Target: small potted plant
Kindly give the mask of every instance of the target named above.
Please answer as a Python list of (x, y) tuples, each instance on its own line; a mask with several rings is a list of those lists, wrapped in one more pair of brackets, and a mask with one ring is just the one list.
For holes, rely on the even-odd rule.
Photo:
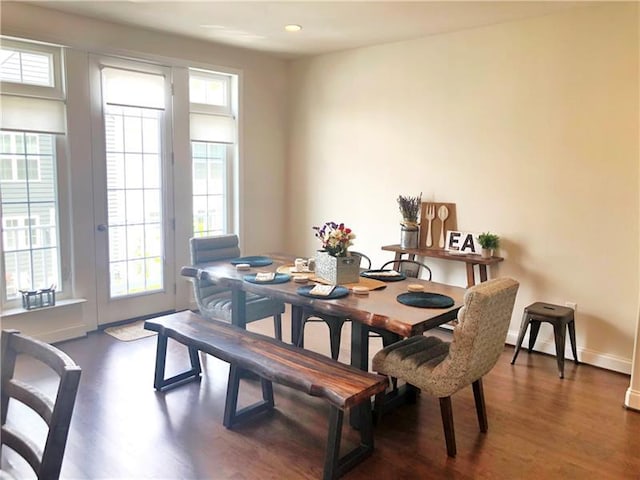
[(494, 250), (499, 247), (500, 239), (498, 235), (488, 232), (484, 232), (478, 236), (478, 242), (482, 248), (481, 253), (482, 258), (490, 258), (493, 254)]
[(419, 228), (418, 217), (421, 206), (421, 195), (414, 197), (400, 195), (397, 199), (400, 212), (402, 216), (401, 229), (401, 248), (418, 248), (418, 236)]

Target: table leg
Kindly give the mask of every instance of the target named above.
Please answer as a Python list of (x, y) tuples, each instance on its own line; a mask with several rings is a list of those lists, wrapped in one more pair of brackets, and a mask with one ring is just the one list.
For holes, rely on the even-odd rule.
[(483, 282), (487, 281), (488, 278), (487, 273), (487, 266), (483, 264), (481, 264), (479, 265), (480, 277), (480, 281)]
[(232, 297), (232, 324), (238, 326), (242, 328), (246, 328), (246, 293), (242, 289), (238, 288), (233, 288), (231, 293)]
[(369, 351), (368, 334), (368, 327), (362, 323), (352, 320), (351, 324), (352, 326), (351, 351), (351, 365), (363, 371), (368, 371), (368, 356)]
[(303, 309), (301, 306), (291, 304), (291, 342), (292, 344), (302, 348), (304, 347), (304, 336), (301, 337), (302, 323), (302, 317)]
[[(353, 320), (351, 322), (352, 327), (351, 350), (351, 365), (363, 371), (368, 371), (369, 354), (368, 327), (361, 323)], [(357, 429), (359, 425), (360, 413), (361, 406), (351, 408), (350, 417), (350, 424), (352, 427)]]
[(475, 284), (474, 265), (471, 263), (466, 263), (467, 284), (467, 288), (474, 286)]

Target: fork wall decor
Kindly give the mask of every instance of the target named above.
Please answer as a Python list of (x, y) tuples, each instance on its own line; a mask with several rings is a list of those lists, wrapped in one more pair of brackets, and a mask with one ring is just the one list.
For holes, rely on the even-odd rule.
[(445, 246), (446, 233), (450, 230), (457, 230), (456, 203), (422, 202), (421, 207), (419, 249), (429, 249), (444, 250)]

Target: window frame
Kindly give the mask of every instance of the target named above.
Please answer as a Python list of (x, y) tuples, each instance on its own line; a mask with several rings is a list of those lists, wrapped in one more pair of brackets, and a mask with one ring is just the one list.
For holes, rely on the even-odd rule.
[[(68, 166), (69, 162), (67, 133), (40, 133), (52, 135), (55, 175), (55, 208), (54, 213), (56, 220), (57, 237), (55, 245), (57, 250), (59, 270), (59, 283), (56, 287), (56, 298), (61, 299), (72, 298), (72, 256), (71, 213)], [(7, 49), (18, 50), (30, 53), (43, 53), (51, 55), (51, 60), (53, 86), (43, 86), (24, 84), (8, 81), (0, 81), (0, 87), (2, 94), (26, 97), (36, 97), (61, 101), (66, 101), (65, 87), (64, 52), (63, 47), (13, 38), (0, 37), (0, 47)], [(4, 237), (0, 234), (0, 279), (0, 310), (22, 309), (22, 301), (20, 296), (8, 299), (5, 278), (5, 264)], [(11, 129), (6, 132), (11, 133), (22, 133), (28, 136), (38, 132)], [(36, 179), (31, 179), (31, 183), (42, 181), (40, 176)], [(0, 230), (4, 232), (4, 224), (0, 222)], [(32, 249), (40, 249), (40, 247), (32, 245)], [(38, 170), (40, 175), (40, 163), (38, 159)], [(16, 180), (21, 183), (27, 180)], [(25, 151), (25, 159), (29, 156)]]
[(65, 89), (63, 71), (63, 60), (62, 48), (47, 44), (23, 41), (4, 37), (0, 37), (0, 48), (28, 53), (33, 53), (46, 54), (51, 56), (51, 62), (53, 86), (47, 86), (35, 85), (13, 82), (6, 80), (0, 80), (0, 86), (4, 94), (7, 94), (30, 97), (36, 97), (60, 100), (65, 100)]
[[(224, 164), (224, 192), (223, 197), (224, 207), (223, 234), (233, 232), (236, 225), (235, 211), (239, 187), (235, 179), (237, 174), (238, 162), (239, 128), (235, 111), (238, 105), (239, 91), (238, 84), (240, 75), (231, 73), (188, 67), (188, 84), (190, 89), (191, 76), (207, 79), (217, 79), (225, 82), (226, 105), (214, 105), (195, 102), (189, 102), (189, 113), (193, 113), (229, 117), (235, 121), (235, 141), (230, 143), (213, 141), (195, 140), (189, 136), (191, 171), (191, 178), (193, 183), (194, 156), (193, 151), (193, 143), (202, 143), (212, 145), (221, 145), (225, 147)], [(195, 236), (199, 233), (194, 231), (195, 215), (194, 206), (196, 195), (192, 190), (191, 199), (191, 217), (190, 228), (191, 234)], [(214, 231), (206, 230), (209, 234)]]
[(191, 113), (199, 113), (234, 117), (233, 106), (234, 84), (232, 75), (224, 73), (195, 68), (189, 68), (189, 89), (191, 77), (206, 79), (216, 79), (225, 84), (225, 105), (219, 105), (195, 102), (191, 102), (189, 92), (189, 105)]

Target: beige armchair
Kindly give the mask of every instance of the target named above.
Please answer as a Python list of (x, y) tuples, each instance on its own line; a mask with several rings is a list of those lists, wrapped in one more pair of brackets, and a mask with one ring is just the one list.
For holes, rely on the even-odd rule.
[[(231, 322), (232, 306), (231, 291), (225, 287), (221, 287), (197, 276), (192, 278), (195, 298), (200, 312), (204, 317)], [(226, 235), (190, 238), (190, 244), (191, 262), (193, 266), (197, 267), (213, 261), (236, 258), (240, 256), (240, 252), (237, 235), (230, 234)], [(282, 332), (281, 319), (285, 309), (284, 303), (264, 296), (246, 293), (246, 319), (247, 323), (273, 316), (274, 320), (274, 334), (277, 339), (282, 340)]]
[(464, 304), (458, 315), (458, 322), (453, 331), (453, 340), (449, 343), (432, 336), (416, 336), (395, 343), (379, 351), (373, 359), (373, 369), (382, 374), (401, 379), (429, 394), (439, 398), (448, 456), (456, 456), (456, 448), (451, 400), (452, 394), (472, 384), (480, 430), (486, 433), (488, 426), (481, 378), (493, 368), (503, 351), (519, 283), (511, 278), (498, 278), (472, 287), (465, 293)]

